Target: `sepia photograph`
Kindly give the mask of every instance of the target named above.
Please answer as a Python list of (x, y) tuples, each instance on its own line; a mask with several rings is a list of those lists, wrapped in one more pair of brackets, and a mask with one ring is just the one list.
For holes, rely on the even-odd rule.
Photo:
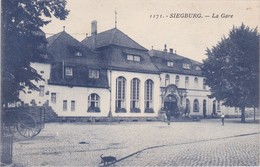
[(260, 166), (259, 61), (260, 53), (259, 44), (260, 34), (260, 0), (167, 0), (163, 1), (155, 0), (36, 0), (1, 0), (1, 138), (1, 166), (10, 167), (35, 167), (42, 166), (59, 167), (144, 166)]

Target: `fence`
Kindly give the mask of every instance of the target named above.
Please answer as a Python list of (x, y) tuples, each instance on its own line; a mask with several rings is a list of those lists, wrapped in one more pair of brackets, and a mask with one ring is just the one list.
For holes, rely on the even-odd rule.
[(11, 137), (14, 137), (10, 134), (8, 135), (6, 135), (2, 136), (2, 148), (1, 163), (4, 164), (11, 164), (12, 162), (12, 153), (13, 147), (12, 149), (13, 143), (13, 138)]

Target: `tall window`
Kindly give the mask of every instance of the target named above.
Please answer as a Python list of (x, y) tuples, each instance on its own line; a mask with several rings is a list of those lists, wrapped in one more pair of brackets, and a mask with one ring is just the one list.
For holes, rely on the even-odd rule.
[(130, 108), (139, 108), (139, 102), (140, 86), (140, 80), (136, 78), (134, 78), (133, 80), (132, 78), (131, 85), (131, 95)]
[(145, 109), (153, 108), (153, 81), (151, 80), (147, 80), (145, 83), (145, 94), (144, 99), (145, 97), (144, 101), (145, 99)]
[(65, 75), (68, 76), (73, 76), (73, 68), (71, 67), (66, 67), (65, 70)]
[(67, 100), (63, 100), (63, 111), (67, 111)]
[(40, 86), (39, 89), (40, 89), (39, 96), (44, 96), (44, 86)]
[(100, 99), (99, 95), (98, 95), (94, 93), (93, 93), (89, 95), (88, 98), (88, 107), (95, 108), (99, 108), (100, 104)]
[(175, 79), (175, 84), (178, 88), (179, 86), (180, 78), (178, 74)]
[(205, 91), (206, 87), (206, 79), (203, 79), (203, 88)]
[(198, 79), (199, 78), (195, 77), (194, 82), (194, 87), (197, 88), (198, 88)]
[(56, 103), (56, 93), (51, 93), (51, 101), (52, 103)]
[(220, 109), (220, 101), (217, 101), (217, 110), (219, 113)]
[(99, 78), (99, 70), (89, 69), (89, 78)]
[(193, 112), (199, 112), (199, 101), (196, 99), (195, 98), (193, 105)]
[(170, 83), (170, 77), (167, 73), (165, 76), (165, 86), (168, 86)]
[(126, 79), (123, 77), (118, 77), (116, 80), (116, 108), (125, 108), (125, 95)]
[(75, 111), (75, 101), (73, 99), (71, 102), (71, 111)]
[(187, 75), (185, 78), (185, 88), (188, 88), (189, 86), (189, 77)]

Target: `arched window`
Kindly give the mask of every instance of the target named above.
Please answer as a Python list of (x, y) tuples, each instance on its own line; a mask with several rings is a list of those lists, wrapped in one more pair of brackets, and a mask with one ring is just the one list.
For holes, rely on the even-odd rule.
[(165, 80), (165, 86), (168, 86), (170, 83), (170, 76), (167, 74), (166, 73)]
[(130, 104), (130, 108), (133, 109), (141, 107), (139, 106), (139, 102), (140, 86), (140, 80), (136, 78), (135, 78), (131, 80), (131, 92), (130, 99), (131, 97)]
[(99, 95), (98, 95), (94, 93), (93, 93), (89, 95), (88, 98), (88, 112), (100, 112), (100, 107), (99, 109), (100, 105), (100, 99)]
[(195, 98), (193, 105), (193, 112), (199, 112), (199, 101), (196, 99)]
[(203, 79), (203, 88), (205, 91), (206, 87), (206, 79)]
[(149, 79), (150, 80), (146, 80), (145, 85), (144, 99), (145, 103), (145, 112), (153, 112), (148, 110), (150, 109), (153, 109), (153, 85), (154, 85), (153, 81)]
[(187, 75), (185, 78), (185, 88), (188, 88), (189, 86), (189, 77)]
[(125, 107), (125, 95), (126, 79), (123, 77), (118, 77), (116, 80), (116, 109), (126, 108)]
[(175, 79), (175, 84), (178, 88), (179, 86), (180, 78), (178, 74)]
[(198, 88), (198, 79), (199, 78), (195, 77), (194, 82), (194, 87), (197, 88)]

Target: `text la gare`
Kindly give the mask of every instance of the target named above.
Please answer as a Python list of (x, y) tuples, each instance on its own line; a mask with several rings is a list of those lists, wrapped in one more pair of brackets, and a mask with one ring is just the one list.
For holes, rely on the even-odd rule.
[(212, 16), (212, 18), (233, 18), (233, 15), (232, 14), (228, 14), (224, 13), (220, 14), (213, 13)]

